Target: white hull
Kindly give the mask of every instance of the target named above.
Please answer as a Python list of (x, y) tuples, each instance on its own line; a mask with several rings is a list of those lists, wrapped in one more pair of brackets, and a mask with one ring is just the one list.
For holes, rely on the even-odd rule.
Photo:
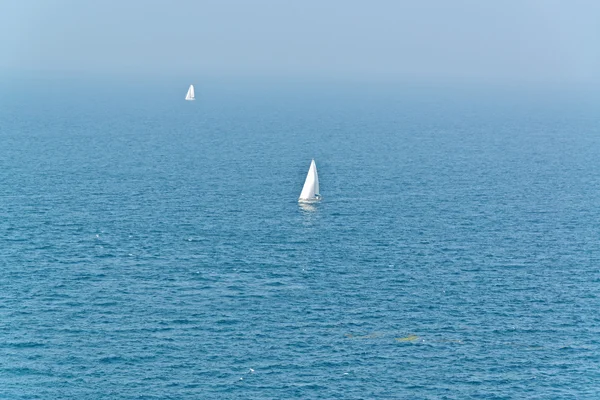
[(309, 199), (304, 199), (300, 198), (298, 201), (298, 203), (305, 204), (312, 204), (317, 203), (322, 200), (322, 197), (320, 196), (317, 197)]

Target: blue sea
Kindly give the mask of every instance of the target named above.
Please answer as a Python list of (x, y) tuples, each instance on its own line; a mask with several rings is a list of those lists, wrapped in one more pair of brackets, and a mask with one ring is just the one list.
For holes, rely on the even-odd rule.
[[(39, 78), (3, 80), (0, 93), (0, 399), (600, 399), (600, 102), (597, 95), (581, 90), (330, 83), (288, 83), (167, 80)], [(297, 200), (312, 157), (317, 163), (323, 200), (312, 206), (299, 206)], [(183, 101), (189, 84), (195, 82), (197, 102)]]

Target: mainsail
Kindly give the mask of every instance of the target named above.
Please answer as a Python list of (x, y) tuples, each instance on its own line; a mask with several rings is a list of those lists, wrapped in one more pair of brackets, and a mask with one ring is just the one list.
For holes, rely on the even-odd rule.
[(319, 187), (319, 181), (316, 166), (314, 159), (311, 162), (309, 170), (301, 193), (299, 199), (300, 202), (311, 202), (320, 200)]
[(190, 86), (186, 95), (185, 100), (192, 101), (190, 100), (195, 100), (194, 87), (195, 86), (191, 85)]

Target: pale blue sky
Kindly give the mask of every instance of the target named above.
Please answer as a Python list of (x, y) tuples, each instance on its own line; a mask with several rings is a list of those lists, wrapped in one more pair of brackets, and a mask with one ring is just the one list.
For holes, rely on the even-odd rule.
[(564, 83), (600, 83), (600, 0), (512, 0), (496, 1), (474, 0), (362, 0), (213, 0), (165, 1), (143, 0), (0, 0), (0, 71), (67, 72), (155, 75), (199, 75), (204, 74), (245, 77), (302, 77), (385, 80)]

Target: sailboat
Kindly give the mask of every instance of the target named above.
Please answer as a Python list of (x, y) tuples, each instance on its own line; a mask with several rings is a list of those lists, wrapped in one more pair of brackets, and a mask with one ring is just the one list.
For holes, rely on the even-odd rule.
[(191, 101), (195, 100), (194, 87), (192, 83), (189, 88), (186, 95), (185, 100)]
[(319, 193), (319, 181), (316, 166), (314, 159), (312, 159), (308, 173), (301, 193), (298, 201), (301, 203), (310, 203), (320, 201), (321, 197)]

